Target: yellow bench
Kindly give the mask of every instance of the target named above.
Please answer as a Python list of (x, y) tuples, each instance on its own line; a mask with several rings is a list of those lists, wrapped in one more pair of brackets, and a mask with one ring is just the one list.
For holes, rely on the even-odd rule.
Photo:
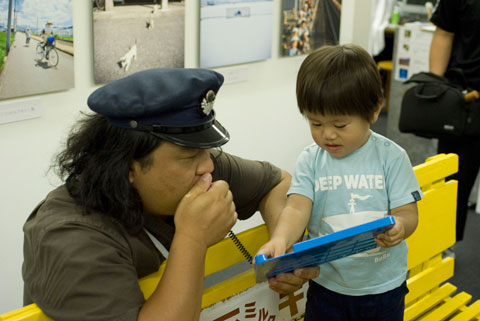
[[(445, 282), (454, 275), (454, 259), (449, 257), (442, 258), (442, 252), (455, 243), (455, 220), (457, 180), (444, 181), (446, 177), (456, 172), (458, 168), (458, 157), (454, 154), (442, 154), (430, 158), (424, 163), (413, 167), (425, 197), (418, 203), (419, 215), (419, 224), (417, 230), (407, 241), (409, 245), (408, 267), (409, 273), (407, 284), (410, 291), (406, 298), (405, 320), (480, 320), (480, 299), (467, 307), (472, 296), (464, 292), (459, 292), (455, 286)], [(264, 321), (297, 320), (303, 316), (307, 285), (289, 296), (281, 296), (268, 289), (265, 282), (256, 286), (253, 270), (249, 269), (204, 290), (202, 304), (201, 321), (244, 320), (252, 319)], [(210, 248), (207, 253), (206, 275), (210, 275), (241, 263), (244, 259), (231, 240), (225, 239)], [(253, 255), (268, 239), (268, 230), (262, 225), (238, 234), (238, 238)], [(0, 321), (24, 320), (33, 321), (52, 321), (34, 304), (0, 315)], [(146, 299), (152, 294), (163, 273), (164, 265), (157, 272), (138, 281)]]

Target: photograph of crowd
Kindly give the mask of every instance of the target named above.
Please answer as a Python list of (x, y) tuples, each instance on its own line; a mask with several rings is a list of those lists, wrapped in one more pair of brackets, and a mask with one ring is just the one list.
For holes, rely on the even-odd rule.
[(283, 56), (294, 56), (306, 54), (326, 44), (338, 44), (339, 37), (341, 6), (342, 0), (283, 0), (282, 5), (282, 28), (281, 51)]

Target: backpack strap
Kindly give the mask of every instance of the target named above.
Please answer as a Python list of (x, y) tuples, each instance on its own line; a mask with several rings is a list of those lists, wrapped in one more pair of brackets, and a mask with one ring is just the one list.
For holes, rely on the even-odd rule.
[(405, 80), (404, 84), (413, 83), (430, 83), (434, 82), (435, 83), (439, 83), (448, 84), (449, 82), (447, 78), (440, 76), (430, 72), (421, 72), (416, 74), (415, 74), (406, 81)]

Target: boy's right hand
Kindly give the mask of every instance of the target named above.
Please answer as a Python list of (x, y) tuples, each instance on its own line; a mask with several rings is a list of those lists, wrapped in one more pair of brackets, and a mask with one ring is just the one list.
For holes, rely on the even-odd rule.
[(256, 255), (264, 254), (269, 258), (276, 257), (285, 254), (287, 249), (286, 246), (286, 242), (284, 239), (280, 238), (275, 238), (270, 240), (270, 241), (266, 243), (258, 250)]

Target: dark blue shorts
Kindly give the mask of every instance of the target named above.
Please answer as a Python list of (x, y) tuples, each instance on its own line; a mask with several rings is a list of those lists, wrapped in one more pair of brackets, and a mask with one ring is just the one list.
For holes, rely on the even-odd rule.
[(355, 296), (344, 295), (329, 290), (323, 287), (314, 281), (310, 281), (308, 290), (305, 316), (304, 321), (318, 321), (322, 320), (329, 321), (359, 320), (364, 321), (372, 320), (381, 321), (403, 321), (405, 302), (404, 297), (409, 292), (405, 282), (399, 287), (387, 292), (373, 295)]

